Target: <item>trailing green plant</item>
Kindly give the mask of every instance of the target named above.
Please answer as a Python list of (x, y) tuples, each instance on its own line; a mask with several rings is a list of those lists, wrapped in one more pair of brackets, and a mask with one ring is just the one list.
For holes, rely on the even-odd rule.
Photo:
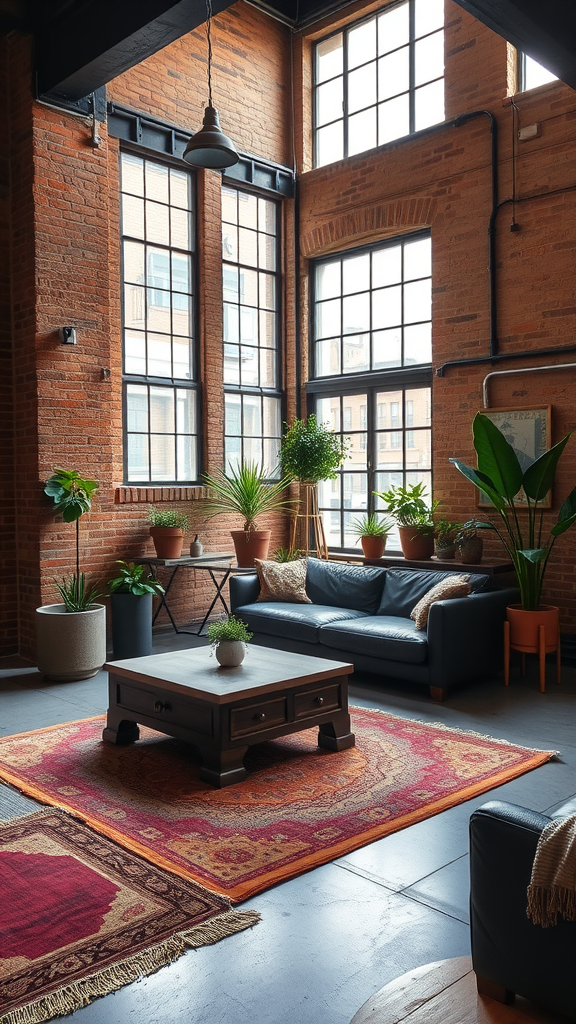
[(226, 619), (212, 623), (208, 626), (207, 635), (208, 639), (213, 650), (217, 647), (219, 643), (227, 641), (239, 641), (246, 644), (252, 639), (253, 633), (249, 631), (246, 623), (232, 614)]
[(426, 485), (422, 482), (405, 487), (398, 485), (381, 492), (373, 492), (375, 496), (384, 501), (386, 506), (385, 511), (392, 515), (398, 525), (417, 528), (418, 533), (422, 535), (429, 535), (434, 533), (435, 529), (433, 514), (440, 501), (429, 502), (425, 496), (426, 492)]
[[(500, 519), (500, 528), (492, 522), (475, 522), (475, 529), (489, 529), (496, 532), (503, 544), (514, 566), (520, 589), (522, 607), (526, 610), (537, 610), (540, 604), (543, 581), (550, 555), (556, 540), (576, 522), (576, 486), (560, 507), (557, 522), (545, 533), (543, 503), (552, 486), (558, 463), (572, 432), (538, 458), (523, 472), (515, 452), (501, 432), (486, 415), (477, 413), (473, 422), (473, 437), (477, 460), (477, 470), (456, 459), (450, 459), (457, 469), (489, 499)], [(519, 504), (518, 494), (522, 489), (526, 503)]]
[(272, 557), (274, 561), (281, 563), (285, 563), (301, 559), (301, 558), (305, 557), (305, 552), (298, 549), (292, 549), (280, 546)]
[(236, 467), (232, 467), (228, 473), (204, 474), (203, 480), (213, 493), (202, 502), (207, 521), (221, 514), (239, 514), (243, 520), (243, 528), (247, 534), (257, 529), (256, 522), (259, 516), (271, 512), (286, 511), (292, 508), (292, 502), (282, 494), (290, 483), (288, 476), (278, 481), (268, 482), (261, 467), (255, 463), (246, 462)]
[(338, 469), (345, 459), (349, 446), (347, 441), (337, 434), (326, 424), (319, 424), (315, 415), (311, 414), (306, 420), (296, 419), (289, 428), (285, 423), (285, 432), (282, 438), (280, 448), (280, 461), (283, 473), (289, 477), (300, 481), (315, 482), (336, 478)]
[(89, 610), (93, 604), (103, 596), (103, 590), (99, 584), (90, 584), (84, 573), (80, 571), (78, 575), (74, 574), (59, 581), (55, 579), (54, 584), (63, 601), (67, 612), (81, 612)]
[(188, 527), (189, 518), (186, 513), (170, 508), (166, 509), (150, 506), (148, 510), (148, 520), (152, 527), (169, 528), (174, 528), (186, 531)]
[(143, 596), (150, 593), (157, 596), (164, 594), (164, 588), (142, 564), (117, 560), (119, 567), (118, 575), (109, 582), (109, 593), (132, 594), (136, 596)]
[(392, 521), (380, 517), (378, 513), (374, 512), (368, 512), (360, 517), (350, 521), (349, 527), (349, 531), (358, 536), (359, 539), (363, 537), (386, 537), (390, 532), (393, 527)]
[(76, 571), (72, 576), (54, 582), (67, 611), (83, 611), (88, 609), (92, 603), (103, 595), (99, 584), (88, 584), (85, 574), (80, 572), (79, 521), (82, 515), (91, 510), (93, 496), (99, 485), (95, 480), (82, 478), (76, 470), (68, 471), (58, 467), (45, 483), (44, 493), (53, 500), (54, 512), (62, 514), (63, 520), (68, 523), (75, 522)]

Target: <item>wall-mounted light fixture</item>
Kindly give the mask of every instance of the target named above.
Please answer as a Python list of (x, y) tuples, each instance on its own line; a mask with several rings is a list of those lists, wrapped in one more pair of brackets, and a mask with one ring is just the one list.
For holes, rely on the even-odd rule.
[(190, 139), (183, 155), (183, 159), (188, 163), (198, 167), (214, 169), (224, 169), (238, 163), (239, 157), (235, 145), (221, 130), (218, 113), (212, 103), (211, 65), (212, 61), (211, 29), (212, 13), (212, 0), (206, 0), (208, 59), (208, 105), (205, 110), (202, 128)]
[(65, 344), (77, 344), (77, 334), (76, 329), (70, 326), (60, 327), (58, 332), (61, 342)]

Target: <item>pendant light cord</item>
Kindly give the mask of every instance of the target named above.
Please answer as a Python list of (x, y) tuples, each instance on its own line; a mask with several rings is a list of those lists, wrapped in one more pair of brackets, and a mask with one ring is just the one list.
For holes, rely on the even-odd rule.
[(207, 24), (206, 32), (208, 49), (208, 76), (209, 106), (212, 107), (212, 84), (211, 75), (212, 53), (211, 33), (212, 9), (212, 0), (206, 0)]

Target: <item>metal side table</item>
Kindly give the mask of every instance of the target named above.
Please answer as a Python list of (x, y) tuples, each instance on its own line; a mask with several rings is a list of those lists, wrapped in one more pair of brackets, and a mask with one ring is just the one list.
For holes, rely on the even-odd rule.
[[(164, 559), (153, 557), (145, 557), (140, 560), (149, 565), (153, 576), (158, 580), (158, 568), (165, 568), (171, 571), (164, 593), (156, 610), (153, 619), (153, 625), (164, 606), (175, 632), (180, 634), (201, 635), (212, 612), (219, 601), (227, 615), (231, 613), (223, 594), (223, 588), (231, 575), (253, 573), (255, 569), (234, 566), (230, 565), (234, 554), (230, 552), (208, 552), (199, 557), (185, 556), (178, 559)], [(178, 573), (182, 569), (188, 569), (199, 570), (207, 572), (215, 588), (215, 593), (212, 601), (198, 629), (193, 630), (180, 628), (177, 624), (168, 603), (169, 592)]]

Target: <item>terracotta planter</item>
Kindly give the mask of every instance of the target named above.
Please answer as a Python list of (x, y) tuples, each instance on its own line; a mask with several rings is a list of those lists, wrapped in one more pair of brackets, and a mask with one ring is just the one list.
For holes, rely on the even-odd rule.
[(150, 532), (158, 558), (171, 559), (181, 557), (184, 535), (183, 530), (179, 528), (157, 527), (151, 527)]
[(463, 564), (480, 564), (483, 552), (483, 541), (481, 537), (473, 536), (462, 543), (459, 548), (460, 552), (460, 559)]
[(409, 560), (427, 560), (434, 554), (434, 537), (432, 532), (424, 534), (418, 532), (418, 527), (410, 526), (399, 526), (399, 531), (401, 547), (404, 557)]
[(257, 558), (263, 560), (267, 559), (271, 534), (271, 530), (255, 530), (248, 533), (243, 530), (237, 531), (230, 531), (235, 548), (237, 563), (239, 567), (254, 567), (254, 559)]
[(539, 630), (542, 624), (545, 628), (545, 649), (547, 653), (555, 651), (558, 645), (559, 625), (559, 608), (555, 606), (542, 605), (536, 610), (524, 610), (521, 605), (511, 605), (506, 608), (507, 618), (510, 624), (510, 643), (513, 648), (525, 653), (539, 653)]
[(371, 559), (380, 559), (384, 553), (386, 544), (386, 537), (368, 536), (364, 536), (360, 538), (364, 556)]
[(221, 641), (216, 648), (215, 652), (215, 656), (221, 667), (237, 667), (243, 662), (246, 651), (246, 645), (241, 641), (236, 640), (234, 641)]

